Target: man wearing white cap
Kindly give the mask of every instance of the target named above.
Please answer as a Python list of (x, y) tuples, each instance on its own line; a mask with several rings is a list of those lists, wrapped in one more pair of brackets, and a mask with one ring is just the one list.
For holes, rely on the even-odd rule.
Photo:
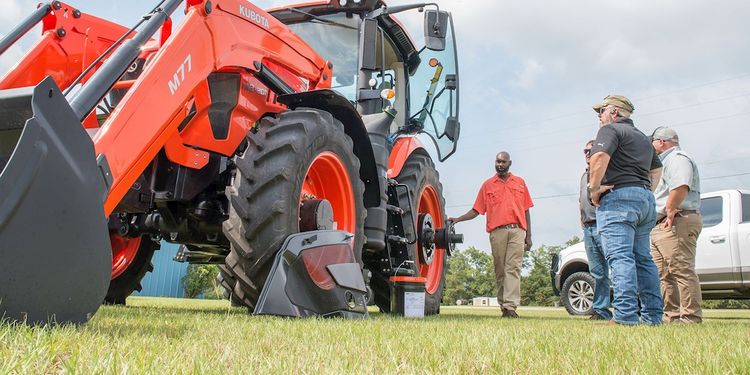
[(695, 262), (697, 238), (702, 229), (702, 218), (699, 211), (700, 203), (700, 181), (697, 167), (693, 159), (680, 148), (678, 134), (668, 127), (659, 127), (651, 134), (652, 143), (663, 165), (663, 171), (660, 184), (655, 192), (657, 217), (657, 223), (651, 233), (651, 253), (659, 270), (661, 290), (664, 303), (664, 321), (678, 323), (702, 323), (701, 294), (699, 280), (695, 272)]

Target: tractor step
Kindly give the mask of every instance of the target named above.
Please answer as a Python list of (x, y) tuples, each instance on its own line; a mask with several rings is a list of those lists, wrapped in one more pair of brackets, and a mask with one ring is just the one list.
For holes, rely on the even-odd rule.
[(403, 244), (404, 245), (409, 243), (408, 239), (404, 237), (395, 235), (389, 235), (387, 238), (390, 243), (401, 244)]
[(393, 214), (399, 215), (403, 215), (404, 214), (404, 210), (401, 208), (397, 206), (388, 204), (386, 207), (387, 211)]

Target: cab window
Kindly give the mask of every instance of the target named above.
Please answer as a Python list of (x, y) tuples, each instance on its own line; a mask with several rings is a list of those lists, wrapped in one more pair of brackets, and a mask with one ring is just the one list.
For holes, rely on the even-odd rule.
[(377, 35), (376, 49), (377, 72), (373, 73), (372, 77), (377, 83), (375, 88), (379, 90), (390, 89), (394, 90), (396, 95), (393, 99), (387, 101), (384, 106), (390, 105), (398, 111), (391, 130), (391, 133), (395, 131), (399, 124), (403, 124), (405, 117), (406, 100), (404, 83), (404, 64), (394, 44), (388, 35), (380, 28)]
[(709, 198), (705, 198), (701, 200), (701, 207), (700, 209), (703, 220), (703, 228), (710, 227), (717, 225), (721, 223), (723, 219), (723, 201), (722, 197), (711, 197)]
[(332, 89), (337, 91), (351, 101), (356, 101), (356, 94), (358, 67), (359, 26), (360, 18), (339, 13), (321, 16), (319, 17), (333, 22), (325, 23), (313, 21), (289, 24), (288, 27), (301, 37), (323, 58), (333, 63)]

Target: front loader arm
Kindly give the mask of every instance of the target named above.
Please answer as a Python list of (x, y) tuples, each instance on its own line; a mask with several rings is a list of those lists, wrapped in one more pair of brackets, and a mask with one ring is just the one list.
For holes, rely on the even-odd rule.
[(102, 54), (119, 38), (127, 32), (127, 28), (117, 24), (82, 12), (70, 5), (57, 1), (42, 6), (50, 6), (49, 10), (42, 20), (42, 38), (11, 70), (0, 79), (0, 90), (7, 89), (34, 86), (40, 82), (49, 75), (61, 89), (65, 89), (98, 57)]
[[(299, 90), (305, 90), (330, 87), (331, 72), (328, 63), (278, 21), (247, 2), (235, 0), (189, 1), (186, 17), (180, 26), (165, 43), (93, 139), (97, 155), (104, 155), (109, 164), (113, 181), (105, 206), (105, 214), (110, 214), (138, 177), (161, 149), (178, 134), (177, 126), (185, 116), (185, 104), (195, 97), (209, 74), (216, 71), (250, 74), (254, 71), (253, 63), (257, 61), (276, 68), (279, 76), (288, 77), (287, 83)], [(273, 93), (267, 91), (271, 97), (259, 97), (240, 111), (245, 118), (245, 132), (262, 116), (269, 100), (273, 101)], [(207, 153), (201, 149), (188, 147), (185, 154), (192, 155), (187, 164), (199, 169), (206, 163)]]

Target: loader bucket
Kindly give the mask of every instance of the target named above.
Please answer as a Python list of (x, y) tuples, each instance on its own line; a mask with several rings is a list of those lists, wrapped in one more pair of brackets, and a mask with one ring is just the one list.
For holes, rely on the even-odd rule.
[[(90, 318), (104, 299), (109, 284), (111, 269), (111, 250), (103, 204), (107, 192), (106, 161), (97, 162), (92, 141), (53, 80), (48, 77), (31, 90), (17, 89), (0, 92), (0, 219), (0, 320), (33, 324), (52, 323), (82, 323)], [(34, 116), (24, 122), (18, 119), (31, 112)]]

